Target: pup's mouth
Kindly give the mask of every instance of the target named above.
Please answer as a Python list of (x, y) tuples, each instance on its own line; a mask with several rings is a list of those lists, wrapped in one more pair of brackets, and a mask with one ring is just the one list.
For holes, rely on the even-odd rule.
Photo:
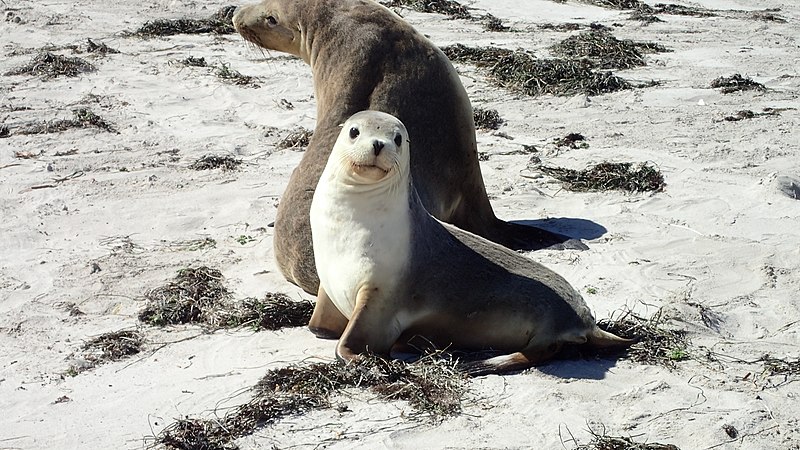
[(354, 173), (364, 177), (375, 180), (379, 180), (387, 176), (392, 169), (383, 169), (383, 168), (373, 164), (363, 164), (351, 163), (351, 167)]

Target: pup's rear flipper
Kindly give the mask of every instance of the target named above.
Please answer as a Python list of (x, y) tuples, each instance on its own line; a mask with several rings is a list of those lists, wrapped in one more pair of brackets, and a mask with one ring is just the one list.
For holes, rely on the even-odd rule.
[(562, 347), (562, 343), (553, 343), (544, 348), (526, 349), (522, 351), (481, 360), (465, 362), (458, 365), (458, 369), (471, 376), (477, 376), (523, 370), (551, 359), (554, 355), (560, 351)]

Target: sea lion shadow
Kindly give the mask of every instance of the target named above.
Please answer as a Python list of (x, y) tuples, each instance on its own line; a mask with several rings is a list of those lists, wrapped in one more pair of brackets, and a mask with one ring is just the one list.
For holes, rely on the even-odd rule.
[(590, 360), (584, 359), (555, 359), (543, 365), (536, 367), (537, 371), (560, 378), (572, 378), (586, 380), (601, 380), (605, 378), (607, 372), (618, 363), (613, 359), (594, 359)]
[(548, 231), (564, 235), (574, 239), (589, 240), (594, 240), (604, 235), (608, 230), (603, 226), (590, 220), (578, 218), (558, 217), (553, 218), (530, 220), (521, 220), (509, 221), (512, 223), (539, 228)]

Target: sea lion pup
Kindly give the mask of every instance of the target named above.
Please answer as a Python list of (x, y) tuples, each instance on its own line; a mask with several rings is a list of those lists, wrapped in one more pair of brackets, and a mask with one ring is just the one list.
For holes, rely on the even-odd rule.
[[(551, 358), (565, 343), (588, 344), (596, 347), (625, 346), (632, 342), (599, 329), (584, 300), (566, 280), (547, 268), (498, 244), (435, 219), (425, 210), (411, 180), (409, 134), (400, 120), (382, 112), (363, 110), (345, 122), (314, 194), (310, 215), (317, 271), (320, 278), (319, 300), (330, 301), (347, 320), (336, 348), (336, 357), (347, 362), (367, 351), (387, 357), (393, 345), (419, 335), (440, 348), (501, 351), (509, 353), (469, 365), (470, 373), (479, 374), (523, 369)], [(317, 326), (338, 333), (343, 322), (318, 320)]]
[[(534, 250), (565, 242), (568, 237), (533, 227), (505, 222), (496, 218), (487, 197), (477, 157), (475, 129), (471, 104), (456, 72), (447, 58), (437, 47), (398, 16), (380, 4), (366, 0), (268, 0), (240, 8), (233, 17), (234, 28), (247, 40), (262, 48), (296, 55), (310, 65), (313, 74), (317, 111), (316, 128), (302, 160), (292, 174), (277, 210), (274, 233), (274, 252), (280, 270), (287, 279), (313, 294), (317, 293), (318, 279), (315, 270), (308, 213), (314, 189), (339, 132), (339, 126), (354, 113), (368, 109), (384, 111), (402, 119), (414, 137), (414, 152), (411, 156), (411, 169), (420, 199), (430, 213), (439, 219), (511, 248)], [(581, 248), (582, 243), (572, 240), (568, 246)]]

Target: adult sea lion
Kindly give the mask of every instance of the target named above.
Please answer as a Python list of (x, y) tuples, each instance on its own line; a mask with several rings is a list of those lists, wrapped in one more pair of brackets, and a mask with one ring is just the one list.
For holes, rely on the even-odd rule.
[[(477, 156), (473, 110), (458, 75), (445, 55), (431, 42), (389, 9), (371, 0), (267, 0), (238, 9), (233, 18), (234, 27), (245, 39), (265, 49), (288, 53), (302, 58), (312, 69), (317, 107), (316, 128), (301, 162), (293, 172), (277, 210), (274, 233), (274, 251), (279, 268), (287, 279), (315, 295), (319, 282), (315, 269), (308, 213), (314, 190), (343, 122), (356, 112), (369, 109), (383, 111), (402, 119), (415, 139), (411, 167), (421, 202), (435, 217), (510, 248), (534, 250), (565, 242), (568, 237), (533, 227), (506, 222), (495, 217), (484, 187)], [(580, 242), (572, 240), (570, 247), (585, 248)]]
[(331, 336), (341, 335), (335, 351), (340, 360), (348, 361), (367, 351), (387, 356), (395, 342), (402, 344), (419, 335), (439, 348), (500, 351), (506, 353), (471, 365), (470, 372), (479, 374), (527, 368), (553, 356), (565, 343), (586, 344), (597, 347), (626, 346), (633, 342), (601, 330), (579, 293), (562, 277), (542, 265), (493, 242), (435, 219), (426, 211), (416, 191), (410, 161), (409, 135), (401, 120), (382, 112), (362, 111), (345, 121), (313, 196), (310, 217), (316, 265), (320, 280), (319, 299), (333, 304), (340, 314), (312, 319), (318, 329)]

